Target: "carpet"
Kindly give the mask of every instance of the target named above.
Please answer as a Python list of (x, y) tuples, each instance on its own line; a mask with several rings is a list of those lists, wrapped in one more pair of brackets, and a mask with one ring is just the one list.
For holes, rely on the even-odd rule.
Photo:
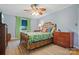
[(32, 55), (79, 55), (79, 50), (77, 49), (69, 49), (61, 47), (57, 45), (52, 44), (54, 43), (38, 48), (30, 51), (30, 54), (29, 52), (23, 45), (19, 45), (20, 41), (18, 40), (14, 40), (16, 41), (10, 41), (6, 50), (6, 55), (29, 55), (27, 54)]
[[(69, 49), (68, 49), (55, 45), (53, 43), (36, 49), (30, 51), (29, 55), (69, 55), (70, 53), (69, 54)], [(16, 41), (10, 41), (6, 50), (6, 55), (27, 55), (28, 54), (28, 50), (25, 50), (27, 49), (23, 47), (25, 46), (19, 45), (20, 41), (18, 40), (14, 40)]]

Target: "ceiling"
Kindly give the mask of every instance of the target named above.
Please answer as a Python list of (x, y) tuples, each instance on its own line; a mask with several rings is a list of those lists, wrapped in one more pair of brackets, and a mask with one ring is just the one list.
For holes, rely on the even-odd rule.
[(31, 9), (30, 4), (0, 4), (0, 9), (3, 13), (4, 14), (16, 16), (26, 17), (35, 18), (39, 18), (49, 14), (63, 9), (72, 5), (68, 4), (39, 4), (38, 7), (42, 6), (46, 8), (46, 11), (44, 15), (40, 16), (36, 16), (32, 15), (32, 12), (30, 11), (26, 11), (25, 13), (24, 9), (28, 9), (27, 10)]

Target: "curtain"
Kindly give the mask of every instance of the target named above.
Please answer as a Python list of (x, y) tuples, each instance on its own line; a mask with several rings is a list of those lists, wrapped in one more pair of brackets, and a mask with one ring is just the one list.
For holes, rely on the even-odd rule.
[(19, 16), (16, 16), (16, 37), (19, 38), (20, 38), (20, 30), (21, 24), (21, 20)]
[[(20, 38), (20, 32), (22, 24), (22, 17), (16, 16), (16, 38)], [(29, 26), (31, 26), (30, 22), (30, 18), (23, 18), (27, 20), (27, 24), (26, 22), (27, 26), (26, 27), (27, 31), (31, 31), (31, 27)]]
[(31, 27), (30, 20), (29, 18), (25, 18), (27, 19), (27, 30), (31, 31), (31, 28), (30, 25)]

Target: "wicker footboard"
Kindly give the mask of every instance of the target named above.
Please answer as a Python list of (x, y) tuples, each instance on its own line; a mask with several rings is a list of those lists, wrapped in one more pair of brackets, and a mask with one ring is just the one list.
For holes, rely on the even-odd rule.
[(42, 46), (46, 45), (53, 42), (52, 39), (46, 39), (48, 40), (44, 40), (33, 43), (32, 44), (28, 44), (28, 49), (33, 49), (38, 48)]
[(53, 40), (52, 39), (48, 39), (36, 42), (29, 44), (28, 41), (29, 40), (27, 35), (23, 34), (25, 33), (20, 33), (20, 38), (21, 36), (20, 42), (23, 42), (21, 43), (27, 45), (27, 49), (34, 49), (48, 44), (53, 42)]

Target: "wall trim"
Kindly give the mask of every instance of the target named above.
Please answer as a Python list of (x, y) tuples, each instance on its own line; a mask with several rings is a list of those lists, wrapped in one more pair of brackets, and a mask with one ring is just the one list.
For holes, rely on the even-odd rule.
[(18, 38), (11, 38), (11, 40), (18, 40)]
[(75, 46), (73, 47), (79, 49), (79, 46)]

